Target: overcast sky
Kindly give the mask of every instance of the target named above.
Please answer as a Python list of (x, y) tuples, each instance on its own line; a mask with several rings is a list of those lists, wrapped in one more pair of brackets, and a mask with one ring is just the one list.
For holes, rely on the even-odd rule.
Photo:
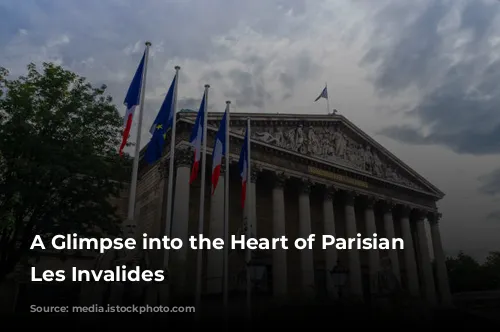
[[(232, 99), (234, 111), (258, 112), (325, 113), (325, 103), (313, 101), (328, 81), (331, 105), (447, 194), (439, 205), (443, 215), (441, 226), (443, 243), (448, 254), (461, 249), (480, 258), (489, 250), (500, 250), (500, 19), (500, 2), (475, 0), (421, 0), (417, 1), (385, 0), (137, 0), (0, 0), (0, 64), (16, 75), (22, 73), (29, 62), (53, 61), (77, 72), (96, 84), (106, 83), (121, 112), (124, 95), (142, 54), (145, 40), (153, 42), (148, 70), (145, 125), (149, 127), (172, 79), (175, 65), (182, 66), (179, 95), (181, 107), (197, 108), (204, 84), (211, 83), (210, 101), (211, 111), (223, 110), (225, 99)], [(149, 138), (145, 132), (143, 143)]]

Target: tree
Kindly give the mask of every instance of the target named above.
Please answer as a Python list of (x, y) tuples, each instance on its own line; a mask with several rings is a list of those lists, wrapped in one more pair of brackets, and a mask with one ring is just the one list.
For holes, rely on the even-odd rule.
[(492, 289), (500, 289), (500, 251), (491, 251), (488, 255), (484, 264), (483, 265), (484, 272), (486, 276), (488, 282), (488, 286)]
[(468, 255), (467, 255), (460, 251), (456, 257), (448, 257), (446, 261), (451, 292), (459, 292), (483, 290), (484, 289), (483, 276), (481, 266), (475, 259)]
[(122, 123), (119, 114), (110, 97), (105, 95), (105, 86), (95, 88), (83, 78), (54, 64), (44, 63), (40, 73), (34, 64), (27, 65), (27, 75), (11, 80), (6, 69), (0, 67), (0, 282), (11, 271), (22, 258), (34, 253), (28, 249), (35, 235), (39, 234), (45, 237), (56, 234), (76, 233), (80, 236), (90, 236), (105, 232), (112, 234), (118, 231), (118, 218), (114, 207), (109, 200), (119, 194), (123, 181), (127, 179), (128, 158), (118, 158), (117, 153)]
[(469, 255), (465, 255), (461, 250), (456, 257), (448, 257), (446, 261), (451, 292), (457, 292), (478, 291), (500, 289), (500, 252), (496, 251), (490, 252), (486, 258), (485, 262), (482, 265)]

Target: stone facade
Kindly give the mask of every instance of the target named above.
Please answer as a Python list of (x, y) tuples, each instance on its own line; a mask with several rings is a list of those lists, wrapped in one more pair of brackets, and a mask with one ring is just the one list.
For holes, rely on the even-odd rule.
[[(405, 241), (405, 249), (400, 252), (385, 250), (321, 250), (319, 240), (312, 251), (295, 249), (270, 251), (253, 251), (252, 262), (260, 267), (255, 273), (260, 274), (253, 291), (267, 293), (277, 299), (311, 298), (328, 296), (334, 298), (338, 295), (329, 272), (338, 264), (348, 268), (348, 294), (355, 299), (367, 298), (377, 292), (377, 278), (383, 269), (382, 262), (389, 262), (389, 270), (404, 290), (409, 294), (427, 299), (432, 304), (450, 304), (450, 297), (438, 225), (439, 214), (435, 204), (444, 194), (343, 117), (338, 115), (300, 115), (244, 114), (231, 114), (229, 168), (229, 234), (243, 234), (244, 215), (248, 217), (253, 236), (267, 238), (285, 235), (290, 241), (314, 233), (318, 238), (325, 233), (339, 237), (356, 237), (357, 232), (368, 237), (375, 233), (380, 237), (402, 237)], [(171, 236), (180, 237), (186, 242), (189, 236), (198, 234), (200, 178), (189, 187), (191, 151), (188, 141), (195, 115), (184, 111), (178, 119), (175, 158), (176, 165), (172, 229)], [(146, 197), (153, 197), (146, 192), (154, 192), (155, 211), (139, 209), (140, 228), (148, 229), (156, 236), (166, 235), (164, 226), (166, 194), (165, 190), (169, 153), (167, 148), (164, 159), (153, 167), (142, 165), (138, 190), (138, 206), (147, 206)], [(211, 152), (217, 127), (223, 114), (210, 114), (208, 119), (207, 164), (204, 221), (204, 236), (223, 237), (224, 203), (223, 190), (225, 179), (222, 175), (215, 195), (210, 195)], [(183, 250), (172, 254), (170, 262), (172, 288), (184, 295), (193, 295), (196, 272), (196, 250)], [(248, 193), (253, 201), (247, 214), (240, 207), (241, 183), (237, 163), (248, 116), (252, 127), (251, 151), (252, 175)], [(222, 251), (204, 251), (203, 294), (220, 294), (222, 290)], [(245, 290), (245, 261), (243, 252), (229, 251), (229, 289), (234, 292)], [(437, 272), (433, 273), (428, 247), (431, 241), (435, 253)], [(424, 222), (431, 222), (432, 239), (426, 239)]]

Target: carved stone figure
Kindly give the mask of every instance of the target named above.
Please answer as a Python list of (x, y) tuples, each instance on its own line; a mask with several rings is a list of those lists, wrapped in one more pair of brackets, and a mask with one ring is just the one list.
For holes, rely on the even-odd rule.
[(296, 127), (265, 127), (255, 128), (252, 138), (257, 140), (296, 152), (309, 155), (318, 158), (352, 167), (369, 173), (375, 176), (386, 179), (390, 181), (414, 188), (421, 188), (408, 179), (402, 176), (392, 167), (384, 163), (373, 147), (369, 145), (364, 145), (364, 141), (359, 141), (349, 136), (338, 127), (318, 127), (308, 126), (306, 132), (301, 124)]
[(344, 158), (347, 145), (345, 134), (344, 134), (337, 130), (334, 134), (335, 154), (335, 156), (342, 158)]
[(345, 153), (347, 157), (347, 159), (352, 165), (360, 167), (359, 166), (359, 156), (357, 144), (350, 140), (348, 140), (346, 146), (347, 144)]
[(364, 170), (369, 171), (367, 172), (372, 172), (373, 167), (373, 156), (371, 152), (371, 148), (370, 146), (366, 146), (364, 150)]
[(256, 132), (255, 135), (257, 139), (269, 144), (273, 144), (280, 145), (278, 144), (277, 143), (277, 139), (271, 133), (267, 132)]
[(296, 151), (295, 136), (295, 129), (289, 129), (285, 134), (285, 148), (290, 149), (288, 150)]
[(373, 174), (379, 177), (383, 177), (384, 174), (383, 169), (383, 165), (376, 152), (373, 152)]
[(303, 126), (301, 125), (299, 125), (295, 133), (295, 141), (296, 149), (294, 149), (298, 152), (305, 154), (307, 150), (304, 144), (304, 137)]
[(333, 144), (330, 143), (334, 141), (334, 134), (328, 131), (325, 131), (322, 138), (321, 142), (322, 150), (322, 156), (326, 159), (331, 159), (335, 154), (335, 149)]
[(391, 166), (387, 166), (386, 170), (386, 174), (385, 174), (387, 179), (389, 180), (398, 181), (399, 179), (399, 177), (397, 173), (393, 170)]
[(275, 134), (274, 139), (275, 137), (276, 144), (280, 147), (284, 148), (285, 146), (285, 139), (282, 131), (277, 131)]
[(321, 150), (318, 139), (316, 135), (312, 126), (310, 126), (308, 130), (307, 149), (309, 154), (314, 155), (321, 155)]
[(350, 156), (350, 160), (352, 160), (353, 165), (358, 168), (362, 170), (364, 170), (364, 150), (361, 144), (356, 143), (356, 142), (351, 140), (350, 143), (351, 147), (350, 152), (353, 156)]

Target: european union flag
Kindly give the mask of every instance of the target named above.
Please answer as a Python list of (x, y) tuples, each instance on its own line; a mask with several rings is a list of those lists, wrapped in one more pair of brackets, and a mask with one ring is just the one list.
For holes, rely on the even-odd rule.
[(327, 86), (325, 86), (325, 87), (322, 91), (320, 95), (315, 99), (315, 102), (319, 100), (321, 98), (323, 98), (328, 99), (328, 95)]
[(177, 78), (177, 74), (173, 80), (167, 94), (155, 120), (150, 130), (152, 135), (145, 154), (145, 159), (148, 164), (153, 164), (161, 158), (168, 129), (172, 127), (174, 112), (174, 92)]

